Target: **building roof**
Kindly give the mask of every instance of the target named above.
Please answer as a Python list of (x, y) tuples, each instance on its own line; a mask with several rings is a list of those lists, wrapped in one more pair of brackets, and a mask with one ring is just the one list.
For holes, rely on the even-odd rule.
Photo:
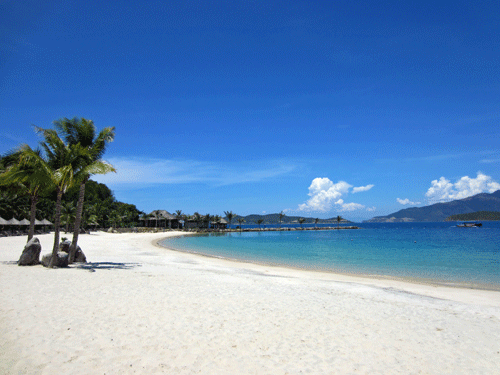
[(165, 210), (154, 210), (147, 216), (151, 216), (146, 220), (174, 220), (178, 218), (167, 211)]

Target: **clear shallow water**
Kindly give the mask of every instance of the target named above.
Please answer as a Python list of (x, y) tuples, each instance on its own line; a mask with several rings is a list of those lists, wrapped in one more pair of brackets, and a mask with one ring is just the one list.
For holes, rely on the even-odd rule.
[(482, 228), (456, 228), (454, 223), (371, 223), (355, 224), (361, 228), (356, 230), (295, 231), (273, 232), (253, 232), (213, 234), (172, 238), (163, 241), (162, 245), (174, 249), (239, 260), (327, 271), (417, 279), (449, 284), (500, 290), (500, 222), (483, 222)]

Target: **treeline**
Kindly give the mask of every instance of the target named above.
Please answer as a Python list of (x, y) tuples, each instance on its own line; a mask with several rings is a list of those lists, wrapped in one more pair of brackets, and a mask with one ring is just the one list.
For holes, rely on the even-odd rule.
[(452, 215), (446, 218), (446, 221), (476, 221), (480, 220), (489, 221), (495, 221), (500, 220), (500, 212), (494, 211), (478, 211), (476, 212), (461, 214)]
[[(144, 213), (137, 209), (135, 205), (117, 201), (112, 191), (104, 184), (89, 180), (86, 184), (81, 226), (85, 229), (116, 227), (133, 227), (139, 225), (139, 217)], [(20, 220), (24, 218), (29, 220), (30, 214), (30, 200), (29, 195), (23, 193), (23, 191), (15, 186), (0, 186), (0, 217), (8, 220), (14, 217)], [(74, 186), (62, 197), (61, 216), (61, 225), (65, 231), (72, 231), (76, 213), (76, 203), (78, 199), (79, 188)], [(47, 219), (54, 223), (56, 200), (56, 193), (54, 192), (40, 197), (36, 206), (36, 220)]]

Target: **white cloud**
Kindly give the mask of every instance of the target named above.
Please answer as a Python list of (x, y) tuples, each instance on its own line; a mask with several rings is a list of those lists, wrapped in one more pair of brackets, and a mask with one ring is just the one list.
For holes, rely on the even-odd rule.
[(296, 168), (294, 164), (281, 161), (274, 161), (263, 163), (250, 162), (243, 164), (220, 163), (191, 160), (177, 160), (146, 158), (113, 158), (108, 161), (116, 168), (117, 173), (93, 176), (96, 181), (111, 185), (121, 184), (132, 185), (170, 184), (193, 183), (206, 183), (221, 186), (249, 182), (256, 182), (288, 174)]
[[(298, 206), (298, 211), (315, 211), (326, 212), (331, 210), (335, 206), (336, 211), (352, 211), (365, 208), (364, 205), (357, 203), (344, 203), (344, 201), (341, 197), (349, 192), (349, 190), (353, 186), (344, 181), (340, 181), (334, 184), (329, 178), (318, 178), (320, 177), (314, 179), (309, 187), (309, 194), (310, 198), (304, 203)], [(368, 186), (355, 188), (356, 192), (365, 191), (371, 189), (374, 185), (366, 185)]]
[(409, 198), (403, 199), (397, 198), (398, 203), (402, 204), (403, 205), (416, 205), (422, 203), (420, 202), (413, 202), (408, 199)]
[(355, 193), (367, 191), (374, 187), (374, 185), (372, 184), (368, 185), (359, 187), (354, 187), (352, 191), (352, 193)]
[(456, 182), (454, 183), (442, 176), (439, 180), (433, 180), (430, 187), (425, 195), (432, 201), (445, 201), (461, 199), (484, 192), (492, 193), (493, 192), (500, 189), (500, 184), (492, 179), (490, 176), (478, 172), (476, 178), (471, 178), (467, 176), (461, 178)]
[(368, 207), (367, 206), (366, 211), (371, 212), (375, 211), (376, 209), (376, 207), (372, 206), (374, 207)]
[(500, 162), (500, 158), (496, 158), (498, 159), (484, 159), (480, 160), (480, 163), (498, 163)]

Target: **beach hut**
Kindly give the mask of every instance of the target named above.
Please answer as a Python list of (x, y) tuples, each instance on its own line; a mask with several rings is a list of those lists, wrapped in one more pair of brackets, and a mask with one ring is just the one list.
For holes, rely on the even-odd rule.
[(228, 222), (223, 218), (222, 218), (217, 222), (211, 222), (210, 224), (210, 228), (213, 229), (227, 229)]
[(171, 214), (165, 210), (156, 210), (153, 211), (145, 217), (140, 219), (142, 221), (143, 219), (145, 223), (144, 226), (149, 227), (167, 228), (174, 229), (180, 229), (181, 225), (177, 217)]

